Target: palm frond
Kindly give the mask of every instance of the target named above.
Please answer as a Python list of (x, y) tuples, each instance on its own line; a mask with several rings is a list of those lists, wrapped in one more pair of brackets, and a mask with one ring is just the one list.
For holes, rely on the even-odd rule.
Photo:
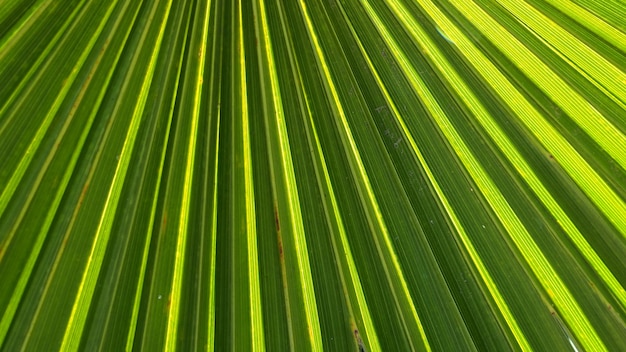
[(100, 1), (0, 0), (0, 350), (164, 350), (313, 351), (626, 350), (626, 28), (624, 3), (617, 0), (293, 0)]

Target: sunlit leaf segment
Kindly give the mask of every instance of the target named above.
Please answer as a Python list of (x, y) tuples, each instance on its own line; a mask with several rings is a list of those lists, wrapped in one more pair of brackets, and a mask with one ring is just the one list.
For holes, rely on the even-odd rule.
[(626, 351), (626, 16), (626, 5), (620, 0), (139, 0), (0, 0), (0, 351), (207, 351)]

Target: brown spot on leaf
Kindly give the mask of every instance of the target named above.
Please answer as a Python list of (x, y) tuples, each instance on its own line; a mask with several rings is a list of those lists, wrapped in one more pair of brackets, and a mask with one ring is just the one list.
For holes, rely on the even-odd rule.
[(80, 208), (82, 204), (86, 193), (89, 187), (90, 181), (86, 182), (82, 190), (81, 191), (80, 197), (79, 197), (77, 209), (79, 209)]
[(353, 332), (359, 351), (360, 352), (364, 352), (366, 351), (365, 346), (360, 336), (358, 329), (355, 327), (354, 327)]
[(273, 210), (275, 223), (277, 238), (279, 254), (279, 259), (281, 263), (281, 265), (284, 265), (284, 254), (282, 238), (280, 230), (280, 222), (278, 210), (277, 205), (275, 202), (273, 205)]
[(279, 216), (276, 204), (274, 204), (274, 214), (275, 224), (277, 232), (280, 232), (280, 223)]
[(163, 307), (164, 312), (165, 314), (169, 314), (171, 306), (171, 295), (172, 294), (168, 295), (168, 298), (166, 303)]

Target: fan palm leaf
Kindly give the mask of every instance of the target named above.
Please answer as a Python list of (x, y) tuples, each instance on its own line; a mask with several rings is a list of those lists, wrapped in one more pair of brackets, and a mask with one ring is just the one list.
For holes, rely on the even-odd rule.
[(618, 0), (280, 0), (110, 1), (0, 0), (0, 317), (0, 349), (8, 351), (81, 350), (393, 351), (548, 350), (626, 351), (626, 5)]

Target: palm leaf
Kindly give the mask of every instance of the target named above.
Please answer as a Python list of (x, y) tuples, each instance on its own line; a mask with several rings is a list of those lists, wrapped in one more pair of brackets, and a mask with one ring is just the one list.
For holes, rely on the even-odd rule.
[(486, 0), (172, 1), (0, 0), (0, 349), (5, 350), (315, 350), (403, 351), (410, 350), (626, 350), (626, 40), (625, 5), (618, 0)]

